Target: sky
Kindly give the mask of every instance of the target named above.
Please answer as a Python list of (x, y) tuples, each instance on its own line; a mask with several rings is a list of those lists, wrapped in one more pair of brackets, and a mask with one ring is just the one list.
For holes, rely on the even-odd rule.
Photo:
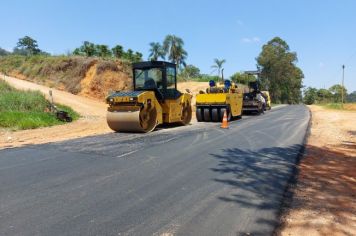
[(349, 92), (356, 90), (356, 1), (352, 0), (267, 0), (244, 0), (149, 0), (99, 0), (59, 0), (55, 1), (35, 0), (0, 0), (0, 47), (9, 50), (14, 48), (19, 38), (27, 35), (37, 40), (40, 48), (53, 54), (64, 54), (81, 45), (84, 40), (99, 44), (106, 44), (112, 47), (118, 44), (143, 53), (145, 60), (149, 56), (149, 42), (162, 42), (166, 34), (173, 34), (183, 38), (188, 55), (187, 63), (199, 67), (202, 73), (210, 74), (214, 58), (226, 59), (224, 74), (229, 76), (236, 72), (256, 69), (256, 58), (265, 44), (275, 36), (279, 36), (289, 44), (291, 50), (298, 54), (298, 65), (304, 73), (303, 85), (321, 88), (327, 88), (342, 81), (342, 65), (345, 64), (345, 85)]

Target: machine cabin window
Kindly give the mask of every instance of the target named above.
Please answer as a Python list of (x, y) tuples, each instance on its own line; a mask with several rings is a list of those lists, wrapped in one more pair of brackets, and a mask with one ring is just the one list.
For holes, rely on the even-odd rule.
[(148, 90), (157, 89), (162, 90), (163, 88), (163, 82), (162, 80), (163, 76), (163, 72), (161, 68), (150, 68), (148, 69), (135, 69), (134, 73), (135, 79), (134, 77), (135, 83), (135, 89), (138, 90)]
[(175, 68), (171, 67), (167, 67), (166, 71), (167, 79), (167, 89), (176, 89), (176, 73)]

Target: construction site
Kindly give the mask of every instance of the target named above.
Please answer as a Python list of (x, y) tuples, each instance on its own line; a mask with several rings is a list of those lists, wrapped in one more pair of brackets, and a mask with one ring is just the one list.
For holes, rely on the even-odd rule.
[[(258, 22), (236, 19), (234, 14), (244, 15), (254, 4), (223, 1), (223, 17), (218, 21), (210, 16), (216, 13), (216, 8), (185, 2), (175, 6), (164, 1), (153, 8), (152, 3), (142, 3), (139, 9), (133, 4), (110, 1), (110, 6), (70, 3), (20, 3), (4, 3), (5, 15), (20, 4), (22, 9), (33, 9), (20, 14), (19, 21), (25, 28), (18, 27), (13, 31), (0, 22), (7, 34), (0, 41), (0, 235), (153, 235), (157, 236), (200, 235), (347, 236), (356, 234), (356, 85), (352, 79), (356, 72), (352, 66), (356, 55), (341, 46), (350, 44), (348, 40), (339, 42), (340, 52), (333, 51), (334, 44), (326, 40), (312, 48), (294, 33), (307, 31), (314, 32), (325, 23), (313, 21), (314, 13), (305, 8), (307, 3), (286, 4), (296, 10), (303, 11), (313, 24), (306, 24), (286, 16), (295, 15), (280, 4), (263, 3), (264, 7), (256, 10)], [(176, 20), (163, 6), (185, 13), (185, 17)], [(280, 36), (272, 36), (259, 26), (272, 27)], [(345, 14), (354, 20), (353, 4), (349, 3)], [(331, 11), (327, 5), (314, 3), (309, 7)], [(73, 20), (73, 11), (78, 19), (76, 24), (66, 24), (63, 16)], [(333, 63), (324, 52), (326, 44), (333, 53)], [(293, 32), (286, 30), (286, 23), (299, 26)], [(284, 16), (285, 22), (275, 17), (274, 10)], [(308, 33), (313, 40), (321, 39), (319, 35)], [(43, 26), (33, 31), (28, 30), (35, 25)], [(317, 70), (310, 65), (318, 60)], [(111, 32), (122, 37), (119, 42)], [(327, 17), (326, 13), (320, 12), (318, 17)], [(345, 30), (337, 29), (346, 38)], [(335, 16), (339, 23), (347, 22)], [(231, 22), (237, 27), (235, 35)], [(259, 36), (252, 36), (256, 28)], [(95, 18), (87, 12), (96, 12)], [(314, 59), (322, 54), (324, 59)]]

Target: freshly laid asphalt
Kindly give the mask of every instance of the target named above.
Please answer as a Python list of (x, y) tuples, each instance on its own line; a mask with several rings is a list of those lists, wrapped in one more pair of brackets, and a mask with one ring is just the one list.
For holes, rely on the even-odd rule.
[(278, 215), (284, 191), (291, 176), (303, 143), (309, 120), (309, 111), (304, 105), (294, 105), (271, 110), (264, 115), (247, 117), (231, 122), (229, 129), (221, 129), (217, 123), (201, 123), (184, 127), (169, 127), (147, 134), (134, 134), (116, 133), (55, 143), (0, 150), (0, 235), (174, 235), (271, 235), (278, 222)]

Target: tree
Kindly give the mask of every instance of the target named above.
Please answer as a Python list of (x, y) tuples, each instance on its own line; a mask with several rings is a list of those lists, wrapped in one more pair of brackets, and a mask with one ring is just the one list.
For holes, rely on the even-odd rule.
[(118, 59), (123, 57), (124, 53), (123, 47), (120, 45), (116, 45), (113, 49), (112, 47), (112, 52), (115, 57), (118, 58)]
[(24, 37), (19, 39), (18, 43), (17, 44), (16, 49), (18, 49), (17, 53), (18, 52), (22, 52), (24, 55), (26, 51), (26, 55), (35, 55), (40, 53), (41, 51), (38, 47), (37, 41), (28, 36), (26, 36)]
[(139, 52), (135, 52), (134, 56), (133, 57), (133, 62), (138, 62), (142, 61), (142, 58), (143, 54)]
[(143, 57), (142, 53), (138, 52), (134, 52), (132, 49), (128, 49), (127, 52), (124, 52), (122, 58), (127, 60), (131, 62), (137, 62), (142, 61), (142, 55)]
[(238, 72), (234, 74), (230, 77), (232, 81), (238, 83), (247, 85), (250, 83), (248, 82), (256, 81), (256, 80), (255, 76), (251, 75), (252, 74), (240, 73)]
[(214, 60), (214, 65), (211, 66), (211, 68), (214, 68), (218, 73), (218, 77), (220, 77), (220, 75), (222, 68), (223, 64), (227, 61), (224, 59), (220, 60), (216, 58)]
[(345, 101), (350, 102), (356, 102), (356, 91), (353, 91), (353, 92), (347, 95), (347, 100)]
[(346, 88), (341, 85), (337, 84), (332, 86), (329, 89), (329, 90), (332, 94), (333, 98), (333, 101), (336, 103), (341, 102), (342, 94), (342, 90), (343, 92), (344, 98), (346, 97), (347, 93), (347, 92)]
[(0, 56), (5, 56), (10, 54), (11, 53), (2, 48), (0, 48)]
[(329, 90), (325, 89), (320, 89), (318, 90), (317, 91), (317, 98), (316, 98), (319, 104), (320, 103), (326, 103), (331, 102), (332, 98), (333, 100), (333, 95)]
[(112, 56), (112, 52), (111, 51), (107, 45), (95, 45), (95, 54), (100, 57), (104, 58), (106, 57), (110, 57)]
[(73, 52), (74, 55), (83, 55), (88, 57), (95, 56), (97, 52), (96, 53), (96, 48), (95, 44), (92, 43), (88, 41), (84, 41), (82, 45), (78, 48), (76, 48)]
[(308, 105), (314, 104), (316, 100), (317, 96), (317, 89), (315, 88), (309, 87), (305, 89), (304, 92), (303, 102)]
[(180, 76), (182, 76), (184, 78), (188, 79), (192, 78), (196, 78), (200, 77), (200, 69), (197, 67), (193, 65), (186, 65), (186, 67), (181, 71)]
[(297, 58), (297, 54), (294, 52), (290, 52), (290, 49), (287, 43), (279, 37), (275, 37), (263, 46), (262, 50), (257, 59), (258, 67), (261, 71), (260, 79), (262, 87), (269, 90), (273, 101), (285, 103), (298, 103), (301, 98), (302, 79), (304, 78), (302, 70), (296, 66)]
[(148, 45), (150, 45), (150, 51), (149, 49), (150, 54), (149, 55), (149, 60), (156, 61), (160, 58), (165, 59), (165, 53), (163, 49), (163, 48), (159, 42), (152, 42)]
[(167, 35), (164, 40), (163, 45), (163, 49), (168, 58), (172, 62), (177, 64), (177, 65), (179, 69), (182, 64), (185, 68), (186, 64), (185, 61), (187, 57), (188, 53), (184, 50), (183, 45), (184, 47), (184, 41), (180, 38), (174, 35)]

